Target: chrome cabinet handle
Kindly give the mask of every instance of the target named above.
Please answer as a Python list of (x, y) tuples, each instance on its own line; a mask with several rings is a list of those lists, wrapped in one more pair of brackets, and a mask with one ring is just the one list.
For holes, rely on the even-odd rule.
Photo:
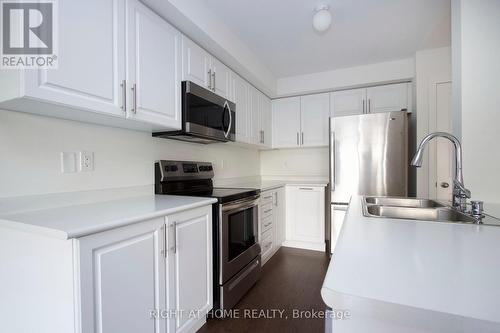
[(309, 190), (309, 191), (314, 189), (312, 188), (300, 187), (299, 190)]
[(160, 252), (166, 259), (167, 256), (166, 246), (167, 242), (166, 235), (167, 234), (165, 225), (161, 225), (163, 226), (160, 229), (162, 232), (163, 243), (162, 248)]
[(275, 192), (274, 195), (274, 200), (275, 200), (274, 204), (277, 208), (278, 204), (278, 192)]
[(305, 133), (301, 132), (301, 145), (304, 145), (304, 134)]
[(212, 73), (212, 78), (213, 80), (212, 85), (212, 89), (215, 93), (216, 89), (216, 74), (214, 70)]
[(368, 99), (368, 108), (367, 113), (371, 113), (371, 99)]
[(173, 231), (173, 243), (171, 249), (172, 250), (173, 250), (174, 255), (177, 251), (177, 247), (176, 230), (177, 222), (172, 222), (170, 226), (172, 227)]
[(137, 112), (137, 87), (135, 82), (131, 88), (131, 89), (133, 93), (132, 98), (133, 96), (133, 103), (131, 111), (136, 114)]
[(266, 131), (262, 130), (262, 142), (264, 145), (265, 141), (265, 132)]
[(297, 146), (301, 145), (299, 143), (299, 133), (298, 131), (296, 136)]
[(121, 108), (125, 113), (126, 111), (126, 80), (122, 80), (122, 84), (121, 82), (120, 86), (122, 89), (122, 104)]
[(263, 226), (266, 227), (267, 227), (271, 225), (273, 223), (271, 222), (268, 223)]
[(363, 98), (362, 104), (363, 102), (362, 109), (362, 113), (365, 114), (366, 113), (365, 110), (365, 101)]
[(209, 91), (210, 90), (212, 90), (212, 82), (211, 84), (212, 78), (212, 71), (213, 70), (209, 69), (208, 74), (208, 78), (207, 83)]
[(272, 211), (272, 209), (267, 209), (269, 210), (265, 210), (264, 213), (268, 213)]
[(272, 196), (264, 196), (264, 199), (268, 199), (272, 198)]

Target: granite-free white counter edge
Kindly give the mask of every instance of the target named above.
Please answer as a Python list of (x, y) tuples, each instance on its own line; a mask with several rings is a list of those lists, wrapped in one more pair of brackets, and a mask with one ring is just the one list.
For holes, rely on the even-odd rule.
[(19, 212), (12, 214), (0, 215), (0, 227), (6, 227), (62, 239), (76, 238), (116, 228), (151, 219), (168, 215), (187, 210), (210, 205), (217, 201), (213, 198), (161, 195), (146, 195), (142, 196), (85, 204), (73, 205), (48, 209)]
[(339, 294), (387, 303), (480, 320), (500, 323), (500, 289), (497, 284), (500, 279), (500, 227), (491, 226), (404, 220), (365, 217), (362, 213), (362, 197), (353, 196), (333, 255), (324, 281), (321, 293), (326, 304), (332, 308), (339, 307), (334, 301), (339, 299)]

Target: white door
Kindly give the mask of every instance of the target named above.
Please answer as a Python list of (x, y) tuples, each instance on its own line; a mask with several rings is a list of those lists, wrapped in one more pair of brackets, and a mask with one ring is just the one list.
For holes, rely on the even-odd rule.
[(325, 227), (325, 216), (324, 207), (325, 201), (324, 192), (324, 188), (320, 187), (292, 186), (287, 186), (287, 220), (286, 235), (287, 245), (313, 250), (324, 251), (325, 247), (325, 239), (324, 235)]
[(356, 89), (338, 91), (330, 93), (330, 116), (333, 117), (355, 115), (359, 115), (365, 113), (366, 107), (366, 88)]
[[(124, 96), (121, 84), (125, 78), (125, 7), (123, 1), (115, 0), (90, 0), (86, 1), (70, 0), (58, 1), (58, 70), (27, 70), (25, 78), (26, 95), (71, 107), (85, 109), (99, 113), (124, 116)], [(82, 24), (82, 22), (91, 22), (91, 24)]]
[[(167, 241), (169, 252), (169, 280), (173, 283), (168, 285), (177, 292), (172, 295), (173, 299), (169, 300), (169, 305), (184, 315), (176, 316), (173, 332), (191, 332), (197, 330), (196, 326), (199, 322), (212, 308), (213, 303), (212, 250), (212, 207), (208, 206), (179, 213), (167, 217), (167, 226), (169, 226), (169, 236)], [(199, 316), (189, 315), (190, 311), (199, 311)]]
[(300, 146), (300, 97), (290, 97), (286, 98), (276, 99), (272, 101), (273, 141), (273, 148), (287, 148)]
[(260, 92), (260, 120), (262, 132), (261, 137), (262, 135), (262, 146), (271, 148), (272, 144), (272, 121), (271, 100), (267, 96)]
[(331, 253), (333, 253), (335, 249), (340, 232), (342, 227), (348, 206), (346, 205), (331, 205)]
[(134, 333), (139, 332), (159, 333), (165, 331), (165, 320), (158, 317), (154, 320), (150, 316), (151, 311), (166, 309), (165, 269), (164, 248), (164, 234), (165, 222), (164, 218), (156, 218), (151, 220), (112, 230), (84, 237), (77, 240), (77, 244), (80, 267), (79, 278), (81, 297), (81, 324), (83, 333), (104, 332)]
[(130, 118), (139, 120), (153, 124), (154, 128), (180, 130), (181, 126), (180, 100), (181, 96), (180, 86), (181, 82), (180, 76), (181, 60), (181, 33), (137, 0), (129, 0), (127, 4), (127, 42), (128, 46), (127, 59), (127, 78), (129, 95), (127, 113)]
[[(452, 160), (452, 147), (449, 141), (441, 138), (437, 138), (436, 143), (436, 154), (435, 158), (436, 164), (435, 178), (436, 194), (436, 198), (440, 200), (450, 200), (452, 193)], [(443, 83), (439, 83), (435, 85), (436, 93), (436, 131), (446, 132), (451, 133), (451, 82), (447, 82)]]
[(234, 99), (236, 106), (236, 142), (249, 143), (250, 141), (250, 137), (251, 121), (249, 113), (249, 88), (247, 82), (237, 75), (233, 73), (232, 77), (233, 85), (233, 93)]
[(395, 84), (385, 85), (367, 88), (367, 107), (368, 113), (375, 113), (396, 111), (400, 111), (404, 109), (408, 109), (408, 83), (402, 83), (400, 84)]
[(189, 80), (200, 86), (210, 89), (211, 75), (211, 56), (207, 52), (184, 35), (182, 37), (182, 80)]
[(250, 125), (250, 143), (258, 145), (262, 144), (262, 132), (260, 118), (260, 92), (253, 86), (249, 85), (249, 101)]
[(311, 147), (328, 146), (329, 130), (330, 104), (328, 92), (327, 93), (319, 94), (302, 96), (300, 101), (301, 107), (301, 145), (305, 147)]
[(231, 95), (231, 70), (226, 66), (218, 60), (216, 58), (212, 58), (212, 73), (214, 73), (212, 77), (212, 85), (215, 93), (226, 99), (234, 101), (234, 96)]

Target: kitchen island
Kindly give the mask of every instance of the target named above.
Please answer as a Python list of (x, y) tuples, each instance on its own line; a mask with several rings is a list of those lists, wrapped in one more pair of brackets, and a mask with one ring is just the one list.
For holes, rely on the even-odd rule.
[(342, 320), (327, 319), (326, 331), (340, 332), (500, 332), (500, 227), (492, 226), (364, 217), (362, 210), (362, 196), (353, 196), (320, 293), (327, 306), (344, 314)]

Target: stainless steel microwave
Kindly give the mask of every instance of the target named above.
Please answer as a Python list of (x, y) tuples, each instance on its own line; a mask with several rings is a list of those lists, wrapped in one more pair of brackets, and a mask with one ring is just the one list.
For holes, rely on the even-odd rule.
[(220, 142), (235, 141), (236, 128), (236, 116), (235, 111), (236, 107), (234, 103), (190, 81), (182, 81), (182, 129), (178, 131), (155, 132), (152, 136), (206, 144), (216, 142)]

